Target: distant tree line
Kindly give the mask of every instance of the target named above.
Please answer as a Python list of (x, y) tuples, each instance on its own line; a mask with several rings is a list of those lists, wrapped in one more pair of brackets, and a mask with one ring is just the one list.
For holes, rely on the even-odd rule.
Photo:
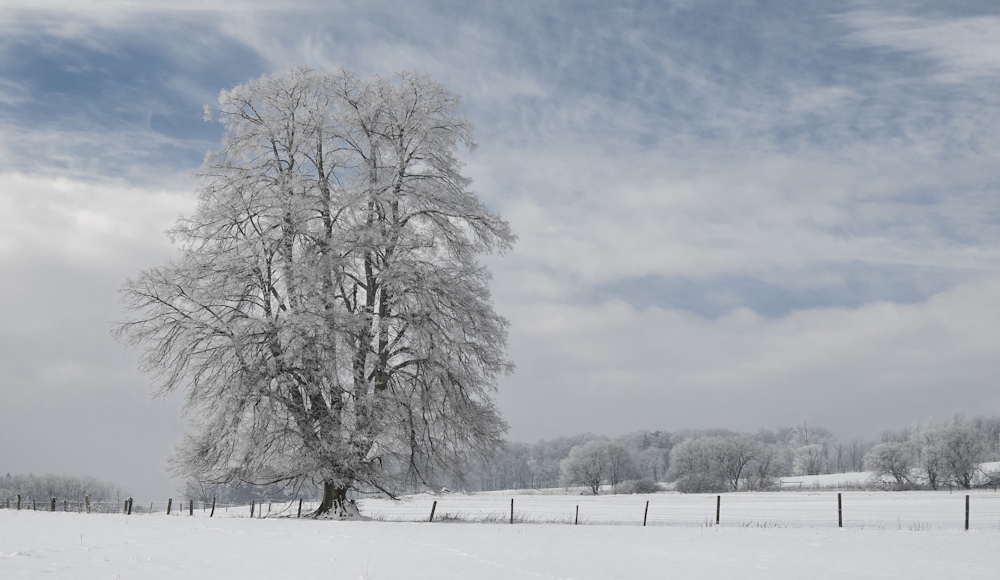
[(550, 488), (570, 485), (589, 486), (600, 475), (600, 485), (608, 484), (616, 486), (622, 482), (645, 479), (651, 482), (662, 481), (668, 468), (670, 451), (674, 443), (673, 434), (661, 431), (637, 431), (614, 439), (590, 433), (561, 437), (532, 444), (513, 442), (492, 461), (478, 463), (467, 475), (464, 482), (455, 482), (455, 487), (475, 491), (506, 489)]
[(904, 489), (925, 487), (937, 490), (942, 487), (956, 487), (966, 489), (979, 485), (994, 487), (1000, 486), (1000, 470), (983, 470), (981, 463), (988, 461), (996, 461), (1000, 455), (1000, 417), (977, 417), (968, 421), (963, 415), (956, 415), (952, 420), (938, 424), (930, 423), (883, 431), (865, 458), (865, 467), (875, 477), (891, 483), (897, 488)]
[(858, 437), (839, 442), (829, 430), (805, 422), (786, 428), (745, 433), (722, 429), (663, 431), (637, 431), (614, 439), (590, 433), (541, 441), (535, 444), (513, 443), (492, 462), (478, 464), (459, 486), (471, 491), (557, 487), (581, 487), (597, 494), (605, 486), (619, 493), (646, 490), (664, 482), (683, 492), (751, 491), (773, 489), (781, 477), (871, 471), (873, 484), (909, 488), (972, 487), (978, 485), (998, 486), (1000, 474), (981, 470), (981, 463), (1000, 460), (1000, 416), (968, 418), (957, 413), (951, 420), (883, 431), (873, 440)]
[(112, 483), (101, 481), (91, 477), (56, 475), (12, 475), (8, 473), (0, 478), (0, 498), (10, 498), (19, 495), (24, 499), (48, 500), (54, 497), (60, 500), (81, 501), (87, 496), (91, 502), (113, 501), (120, 502), (127, 498), (129, 494), (120, 487)]
[[(581, 488), (589, 493), (612, 491), (618, 493), (652, 492), (667, 484), (681, 492), (755, 491), (776, 489), (780, 477), (870, 471), (872, 486), (896, 489), (990, 486), (1000, 485), (1000, 474), (981, 469), (981, 463), (1000, 460), (1000, 416), (967, 418), (959, 413), (949, 420), (881, 431), (874, 439), (856, 437), (839, 442), (829, 430), (804, 422), (790, 427), (746, 433), (723, 429), (663, 431), (637, 431), (615, 438), (586, 433), (530, 443), (511, 442), (490, 461), (475, 462), (463, 479), (455, 479), (446, 485), (450, 490), (485, 491), (508, 489)], [(197, 500), (238, 503), (264, 499), (310, 498), (318, 493), (314, 488), (292, 489), (286, 486), (211, 486), (188, 484), (183, 494)], [(406, 492), (420, 492), (428, 489), (414, 487)]]

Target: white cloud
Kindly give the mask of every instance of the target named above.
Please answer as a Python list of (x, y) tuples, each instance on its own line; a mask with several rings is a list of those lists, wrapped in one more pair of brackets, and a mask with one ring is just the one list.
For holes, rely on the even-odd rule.
[(20, 125), (8, 119), (0, 119), (0, 172), (9, 173), (19, 172), (28, 175), (61, 175), (73, 180), (100, 181), (117, 178), (144, 185), (156, 183), (162, 186), (171, 186), (190, 177), (178, 171), (190, 171), (196, 168), (189, 160), (199, 158), (216, 145), (195, 139), (181, 139), (162, 134), (150, 128), (148, 118), (145, 124), (134, 124), (112, 129), (92, 125), (89, 119), (60, 119), (65, 122), (55, 127), (45, 127)]
[(195, 199), (193, 191), (146, 190), (120, 183), (81, 182), (63, 178), (46, 178), (15, 173), (0, 173), (0, 214), (4, 215), (5, 225), (0, 231), (0, 262), (51, 260), (93, 267), (118, 267), (124, 262), (134, 262), (136, 256), (165, 255), (171, 250), (164, 233), (180, 215), (193, 211)]
[(24, 104), (30, 100), (28, 90), (21, 84), (6, 79), (0, 78), (0, 105), (13, 106)]
[(183, 430), (177, 400), (153, 404), (148, 401), (149, 381), (135, 370), (135, 356), (109, 337), (110, 322), (122, 318), (116, 291), (126, 276), (161, 262), (174, 251), (163, 233), (180, 214), (192, 210), (192, 191), (147, 189), (116, 182), (83, 181), (0, 172), (0, 273), (0, 302), (6, 306), (0, 332), (0, 436), (2, 440), (17, 443), (0, 450), (0, 461), (12, 472), (87, 474), (116, 481), (139, 495), (167, 495), (170, 487), (161, 471), (162, 459)]
[[(992, 278), (943, 292), (922, 303), (905, 305), (881, 302), (854, 309), (824, 308), (796, 312), (780, 319), (765, 319), (744, 308), (714, 320), (660, 308), (637, 309), (617, 300), (594, 307), (538, 303), (513, 311), (513, 348), (519, 363), (519, 376), (506, 381), (500, 395), (518, 434), (534, 438), (616, 424), (616, 429), (724, 426), (748, 429), (779, 426), (807, 415), (842, 433), (871, 431), (893, 423), (944, 415), (959, 407), (978, 412), (996, 412), (1000, 405), (994, 382), (1000, 367), (1000, 336), (994, 331), (1000, 324), (1000, 278)], [(540, 397), (533, 390), (541, 383), (560, 395)], [(947, 400), (943, 408), (936, 407), (940, 398)]]
[[(735, 273), (761, 275), (774, 270), (801, 269), (816, 263), (840, 264), (858, 262), (995, 272), (1000, 265), (1000, 237), (989, 214), (990, 198), (961, 191), (975, 188), (988, 172), (981, 159), (923, 166), (920, 155), (906, 157), (861, 147), (850, 156), (832, 158), (809, 152), (791, 154), (759, 153), (742, 160), (720, 155), (716, 167), (701, 165), (691, 177), (682, 176), (684, 160), (669, 159), (669, 153), (628, 151), (618, 155), (575, 144), (556, 150), (526, 152), (495, 163), (494, 167), (519, 167), (523, 194), (499, 200), (501, 210), (522, 237), (511, 259), (546, 272), (571, 284), (593, 284), (646, 275), (701, 277)], [(965, 229), (960, 241), (955, 239), (948, 224)], [(472, 173), (489, 171), (484, 162), (477, 160)], [(914, 193), (930, 190), (930, 201)]]
[(885, 48), (922, 55), (937, 62), (939, 66), (934, 78), (945, 82), (962, 83), (985, 78), (995, 78), (1000, 71), (1000, 17), (986, 16), (943, 18), (923, 18), (868, 11), (846, 14), (843, 20), (857, 30), (846, 40), (857, 44)]

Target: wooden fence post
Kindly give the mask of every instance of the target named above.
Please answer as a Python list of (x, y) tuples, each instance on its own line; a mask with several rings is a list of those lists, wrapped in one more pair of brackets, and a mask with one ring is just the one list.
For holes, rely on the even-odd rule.
[(838, 527), (841, 528), (843, 527), (842, 504), (842, 494), (838, 493), (837, 497), (838, 501)]
[(55, 510), (55, 499), (53, 496), (50, 501), (50, 512), (54, 512)]
[(718, 495), (717, 498), (716, 522), (717, 526), (720, 522), (721, 502), (721, 495)]
[(126, 498), (123, 503), (123, 514), (126, 514), (127, 516), (128, 510), (128, 501)]
[(133, 498), (130, 497), (128, 500), (128, 504), (127, 515), (131, 515), (133, 506)]
[(643, 523), (643, 527), (645, 527), (647, 522), (648, 511), (649, 505), (649, 501), (647, 500), (644, 513)]
[(430, 513), (429, 522), (433, 522), (433, 519), (435, 514), (437, 502), (438, 501), (434, 500), (432, 505), (432, 509)]
[(17, 494), (16, 501), (16, 507), (19, 512), (21, 508), (21, 495), (19, 494)]
[(579, 517), (579, 505), (576, 505), (576, 511), (575, 516), (574, 525), (578, 525)]
[(172, 505), (172, 498), (168, 498), (167, 510), (166, 514), (169, 516), (171, 511)]
[(37, 511), (36, 504), (36, 502), (34, 498), (32, 498), (32, 511)]
[(514, 522), (514, 500), (512, 497), (511, 499), (511, 500), (510, 523), (513, 524)]
[(252, 500), (250, 508), (250, 517), (253, 518), (254, 516), (255, 504), (255, 500)]
[(213, 496), (213, 500), (212, 502), (210, 514), (210, 518), (214, 516), (215, 507), (216, 503), (216, 497)]
[(91, 512), (90, 504), (89, 499), (89, 495), (85, 495), (85, 503), (86, 511), (89, 515)]
[(966, 494), (965, 499), (965, 530), (967, 531), (969, 530), (970, 514), (970, 496)]
[(303, 501), (302, 498), (299, 498), (298, 503), (298, 511), (297, 518), (301, 518), (302, 506)]
[(64, 500), (64, 512), (68, 511), (68, 500)]
[(193, 516), (193, 499), (190, 499), (189, 497), (189, 516)]

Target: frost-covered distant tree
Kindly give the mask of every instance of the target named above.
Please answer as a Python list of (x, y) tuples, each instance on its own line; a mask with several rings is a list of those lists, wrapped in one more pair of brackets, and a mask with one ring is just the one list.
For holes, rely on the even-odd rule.
[(791, 429), (789, 442), (794, 447), (799, 447), (816, 444), (827, 446), (833, 440), (833, 436), (831, 432), (825, 428), (809, 425), (806, 420)]
[(649, 447), (640, 451), (636, 455), (636, 462), (640, 475), (649, 479), (655, 482), (659, 481), (664, 477), (669, 465), (669, 458), (670, 448)]
[(668, 481), (675, 481), (678, 491), (689, 492), (734, 491), (767, 489), (773, 485), (776, 454), (771, 446), (746, 435), (692, 437), (675, 446), (671, 452), (670, 467), (667, 476)]
[(848, 466), (850, 471), (855, 472), (863, 471), (864, 467), (864, 457), (870, 449), (873, 444), (860, 437), (853, 437), (848, 444)]
[(593, 440), (581, 445), (574, 447), (566, 458), (560, 462), (561, 475), (560, 480), (562, 486), (583, 485), (589, 488), (595, 495), (599, 493), (601, 484), (606, 482), (613, 487), (624, 481), (638, 476), (635, 462), (629, 451), (621, 446), (605, 440)]
[(593, 494), (597, 495), (604, 480), (608, 465), (607, 442), (602, 440), (595, 440), (573, 448), (570, 452), (568, 457), (560, 462), (561, 473), (560, 482), (563, 486), (583, 485), (589, 488)]
[(937, 490), (942, 483), (947, 484), (947, 478), (948, 468), (944, 448), (941, 442), (940, 434), (936, 434), (937, 436), (932, 439), (926, 440), (921, 448), (920, 467), (923, 476), (927, 483), (933, 490)]
[(761, 443), (760, 451), (744, 472), (744, 480), (742, 489), (749, 491), (756, 491), (772, 489), (776, 486), (779, 468), (777, 461), (778, 454), (774, 446)]
[(605, 451), (607, 455), (607, 468), (606, 475), (608, 483), (614, 488), (621, 482), (639, 477), (638, 470), (634, 459), (629, 451), (623, 447), (614, 443), (610, 443), (605, 446)]
[(879, 479), (886, 477), (892, 477), (896, 484), (903, 485), (911, 483), (911, 472), (915, 459), (913, 446), (908, 442), (889, 441), (877, 444), (871, 449), (865, 457), (865, 468), (872, 472), (872, 476)]
[(622, 436), (615, 439), (615, 443), (620, 445), (629, 451), (635, 459), (637, 468), (642, 477), (648, 477), (654, 482), (663, 479), (669, 463), (669, 452), (673, 445), (673, 441), (670, 433), (663, 431), (651, 431), (640, 430)]
[(763, 453), (763, 446), (749, 437), (744, 435), (739, 436), (713, 439), (708, 447), (708, 451), (718, 466), (723, 479), (729, 488), (734, 491), (740, 490), (741, 486), (745, 486), (745, 481), (750, 471), (747, 467)]
[(792, 471), (797, 475), (819, 475), (826, 472), (827, 464), (827, 448), (819, 443), (814, 443), (811, 445), (804, 445), (796, 449), (792, 461)]
[(307, 480), (323, 487), (323, 498), (317, 514), (345, 515), (346, 490), (357, 485), (391, 492), (463, 476), (466, 461), (501, 448), (505, 426), (490, 396), (498, 378), (513, 368), (505, 354), (507, 321), (494, 312), (488, 288), (489, 272), (476, 260), (481, 253), (509, 249), (515, 239), (507, 223), (487, 210), (472, 192), (456, 153), (461, 146), (474, 147), (471, 123), (458, 113), (460, 99), (421, 73), (405, 72), (391, 78), (360, 78), (345, 69), (325, 74), (294, 67), (284, 73), (257, 79), (220, 94), (220, 109), (211, 113), (226, 129), (223, 149), (206, 160), (199, 174), (199, 204), (194, 214), (179, 221), (170, 234), (180, 249), (179, 257), (128, 280), (120, 290), (130, 317), (116, 328), (120, 338), (141, 349), (141, 367), (159, 382), (159, 394), (182, 390), (193, 427), (173, 456), (174, 474), (201, 482), (266, 484)]
[(719, 468), (708, 451), (710, 437), (701, 437), (693, 436), (685, 439), (673, 447), (670, 453), (670, 466), (666, 476), (667, 482), (675, 482), (677, 491), (686, 492), (706, 492), (723, 491), (725, 487), (724, 479)]
[(987, 444), (973, 426), (957, 422), (942, 430), (940, 434), (939, 448), (934, 451), (939, 454), (939, 459), (942, 471), (951, 483), (965, 489), (970, 489), (987, 451)]
[[(523, 489), (534, 486), (534, 472), (531, 459), (531, 446), (523, 443), (511, 442), (499, 453), (494, 457), (485, 459), (472, 465), (467, 478), (467, 483), (472, 483), (478, 479), (478, 488), (482, 490), (509, 489)], [(457, 481), (449, 485), (456, 489), (461, 489), (462, 482)]]
[(789, 448), (792, 453), (792, 472), (798, 475), (817, 475), (827, 472), (829, 448), (833, 441), (833, 435), (826, 429), (809, 425), (807, 420), (792, 428), (789, 438)]
[(559, 485), (562, 477), (561, 462), (568, 457), (573, 448), (594, 440), (602, 438), (592, 433), (585, 433), (574, 436), (565, 436), (549, 440), (542, 440), (532, 446), (530, 463), (533, 467), (533, 473), (536, 487), (555, 486)]
[(815, 443), (806, 445), (798, 447), (794, 452), (793, 463), (793, 470), (795, 474), (802, 475), (818, 475), (823, 473), (827, 470), (828, 458), (827, 448), (824, 444)]
[(973, 421), (973, 425), (980, 434), (987, 451), (987, 460), (992, 461), (1000, 459), (1000, 416), (992, 416), (988, 417), (976, 417)]
[(845, 467), (847, 463), (848, 447), (846, 443), (838, 442), (833, 445), (833, 453), (836, 463), (836, 467), (837, 473), (841, 473), (845, 472)]
[(941, 480), (942, 465), (940, 459), (940, 432), (932, 424), (916, 425), (911, 431), (909, 438), (907, 442), (912, 448), (914, 457), (914, 470), (921, 482), (929, 485), (932, 489), (937, 490)]

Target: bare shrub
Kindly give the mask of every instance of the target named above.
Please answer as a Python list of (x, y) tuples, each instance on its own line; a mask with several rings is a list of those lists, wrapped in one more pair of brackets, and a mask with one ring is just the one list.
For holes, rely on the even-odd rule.
[(643, 478), (636, 480), (627, 480), (620, 483), (614, 490), (614, 494), (646, 494), (660, 492), (659, 486), (649, 478)]

